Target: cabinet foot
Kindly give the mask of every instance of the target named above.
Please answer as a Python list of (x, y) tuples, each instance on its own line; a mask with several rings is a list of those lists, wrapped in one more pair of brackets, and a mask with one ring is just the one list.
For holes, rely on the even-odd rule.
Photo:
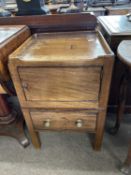
[(32, 141), (33, 144), (36, 149), (40, 149), (41, 148), (41, 144), (39, 134), (38, 132), (34, 132), (33, 134)]

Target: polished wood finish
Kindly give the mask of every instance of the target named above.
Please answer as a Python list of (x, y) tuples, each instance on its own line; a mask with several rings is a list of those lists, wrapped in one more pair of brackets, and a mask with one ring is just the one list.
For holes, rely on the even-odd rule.
[(22, 111), (25, 118), (26, 123), (28, 127), (29, 132), (31, 137), (32, 143), (35, 147), (35, 148), (39, 149), (41, 146), (40, 138), (39, 137), (39, 133), (36, 131), (34, 129), (31, 117), (30, 114), (30, 110), (29, 112), (28, 108), (22, 108)]
[(91, 13), (79, 13), (77, 14), (69, 14), (47, 15), (41, 16), (43, 15), (31, 16), (26, 16), (8, 17), (4, 17), (0, 18), (0, 25), (26, 25), (31, 29), (32, 33), (46, 32), (63, 31), (68, 31), (87, 30), (93, 30), (96, 28), (97, 22), (96, 18), (95, 16), (90, 14)]
[[(26, 100), (33, 101), (66, 101), (70, 102), (75, 101), (87, 100), (97, 101), (99, 97), (100, 85), (100, 83), (101, 67), (97, 67), (95, 68), (90, 66), (89, 68), (87, 67), (70, 68), (68, 67), (64, 68), (59, 67), (55, 68), (53, 67), (49, 68), (45, 67), (37, 68), (19, 68), (18, 72), (19, 72), (20, 77), (25, 96)], [(52, 87), (55, 85), (54, 89)], [(44, 80), (45, 81), (40, 81), (40, 80)], [(48, 77), (48, 79), (45, 78)]]
[[(108, 16), (100, 17), (98, 18), (99, 22), (100, 29), (111, 48), (114, 52), (116, 55), (117, 48), (121, 41), (124, 40), (130, 40), (131, 38), (131, 22), (129, 22), (126, 16), (122, 16), (118, 15), (120, 16)], [(110, 112), (116, 112), (118, 104), (118, 100), (119, 92), (118, 90), (120, 86), (122, 75), (124, 71), (124, 64), (120, 62), (118, 58), (116, 56), (114, 69), (112, 82), (110, 95), (109, 102), (109, 108)], [(126, 112), (130, 112), (131, 110), (131, 93), (128, 89), (128, 93), (127, 100), (125, 108)]]
[(102, 36), (99, 32), (91, 31), (93, 32), (85, 31), (78, 31), (74, 32), (65, 32), (53, 33), (35, 34), (32, 36), (17, 49), (14, 53), (10, 55), (9, 66), (10, 71), (17, 93), (32, 139), (32, 141), (35, 147), (40, 147), (40, 143), (38, 135), (38, 131), (41, 130), (51, 129), (56, 130), (81, 130), (95, 133), (95, 137), (94, 146), (95, 150), (99, 150), (101, 147), (104, 129), (108, 97), (113, 65), (113, 55), (107, 44)]
[(126, 5), (122, 5), (118, 6), (120, 5), (116, 6), (110, 6), (105, 8), (107, 11), (107, 15), (125, 15), (131, 12), (131, 3), (130, 3)]
[[(25, 135), (23, 127), (23, 119), (19, 116), (17, 114), (14, 110), (10, 108), (8, 103), (7, 103), (5, 94), (11, 95), (9, 94), (15, 94), (15, 93), (14, 89), (10, 88), (11, 87), (6, 85), (10, 84), (11, 86), (11, 82), (9, 73), (7, 65), (8, 59), (9, 54), (12, 52), (30, 36), (30, 32), (27, 26), (19, 26), (15, 25), (11, 26), (4, 25), (6, 26), (0, 26), (0, 72), (1, 91), (0, 92), (0, 135), (6, 135), (11, 136), (15, 138), (19, 141), (22, 146), (27, 146), (29, 143), (29, 141)], [(3, 88), (3, 92), (2, 90)]]
[[(117, 36), (121, 37), (124, 36), (130, 36), (131, 28), (131, 24), (128, 20), (128, 19), (125, 15), (121, 16), (123, 15), (118, 15), (116, 16), (108, 16), (98, 17), (98, 19), (100, 23), (110, 37)], [(118, 47), (116, 46), (114, 49), (115, 49)]]
[[(3, 25), (5, 26), (0, 26), (0, 58), (0, 78), (3, 83), (2, 85), (7, 81), (11, 78), (10, 77), (7, 64), (8, 62), (8, 57), (10, 53), (11, 53), (30, 36), (30, 32), (28, 28), (26, 26), (20, 25), (22, 26), (15, 25), (11, 26), (7, 25)], [(5, 87), (4, 85), (3, 89)]]
[(30, 113), (33, 123), (35, 130), (73, 130), (78, 130), (76, 131), (85, 130), (92, 132), (95, 132), (96, 128), (96, 126), (97, 114), (92, 113), (87, 110), (46, 110), (42, 111), (38, 110), (32, 111), (31, 109)]

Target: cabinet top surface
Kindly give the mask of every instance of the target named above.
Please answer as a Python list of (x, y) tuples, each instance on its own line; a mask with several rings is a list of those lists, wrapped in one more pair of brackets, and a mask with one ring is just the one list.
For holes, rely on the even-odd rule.
[(106, 16), (98, 17), (98, 19), (101, 24), (107, 32), (111, 35), (119, 35), (117, 36), (131, 35), (131, 22), (129, 22), (127, 17), (123, 15), (124, 16), (115, 15), (117, 16)]
[(11, 37), (13, 36), (18, 32), (22, 30), (25, 26), (23, 25), (13, 25), (9, 26), (3, 25), (5, 26), (0, 26), (0, 44), (1, 44)]
[(30, 37), (27, 41), (22, 44), (20, 48), (18, 48), (11, 56), (10, 54), (10, 59), (18, 59), (24, 61), (51, 61), (49, 62), (57, 61), (70, 60), (75, 61), (79, 59), (80, 60), (95, 59), (102, 56), (107, 56), (105, 55), (110, 54), (110, 50), (107, 49), (103, 40), (99, 34), (95, 32), (64, 32), (60, 33), (54, 33), (36, 34)]
[(105, 7), (105, 9), (110, 10), (117, 10), (124, 9), (122, 10), (127, 9), (131, 9), (131, 4), (125, 4), (127, 5), (123, 5), (109, 6)]

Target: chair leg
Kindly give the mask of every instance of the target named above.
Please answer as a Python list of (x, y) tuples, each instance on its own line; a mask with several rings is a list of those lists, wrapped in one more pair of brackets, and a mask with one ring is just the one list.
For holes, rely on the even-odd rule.
[(112, 128), (110, 128), (109, 133), (112, 135), (118, 134), (117, 133), (120, 127), (121, 121), (122, 121), (125, 107), (126, 99), (127, 92), (128, 82), (128, 74), (125, 75), (124, 74), (121, 80), (120, 87), (119, 95), (118, 104), (117, 116), (116, 117), (115, 126)]
[(131, 165), (131, 140), (130, 143), (128, 151), (128, 154), (126, 159), (123, 165), (120, 170), (121, 170), (121, 172), (125, 174), (129, 174)]

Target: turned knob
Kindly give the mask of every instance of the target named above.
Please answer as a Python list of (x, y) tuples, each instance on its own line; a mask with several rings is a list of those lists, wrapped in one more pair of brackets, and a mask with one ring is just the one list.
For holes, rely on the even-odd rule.
[(30, 2), (32, 0), (22, 0), (25, 2)]
[(76, 126), (79, 128), (83, 126), (83, 121), (79, 119), (76, 121)]
[(46, 126), (47, 128), (50, 127), (50, 120), (48, 118), (47, 120), (43, 122), (45, 128)]
[(22, 87), (27, 90), (28, 90), (28, 84), (26, 82), (22, 82)]

